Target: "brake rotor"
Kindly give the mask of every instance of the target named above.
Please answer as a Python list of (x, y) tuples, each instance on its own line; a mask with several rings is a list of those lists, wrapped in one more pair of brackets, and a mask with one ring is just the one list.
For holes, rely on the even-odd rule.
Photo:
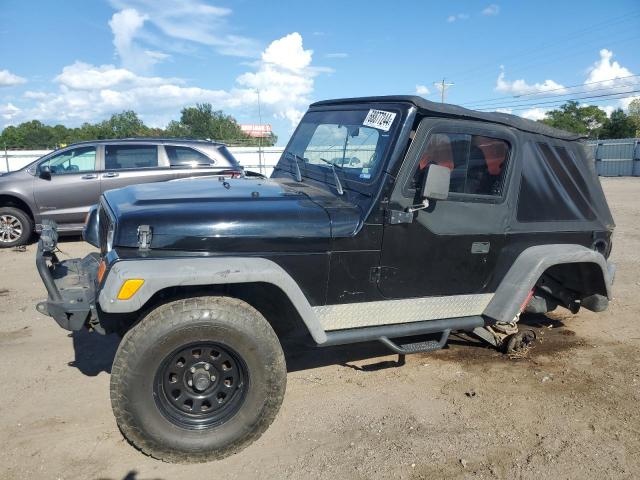
[(531, 348), (536, 339), (536, 333), (532, 330), (523, 330), (510, 336), (506, 344), (506, 353), (509, 354), (521, 353)]

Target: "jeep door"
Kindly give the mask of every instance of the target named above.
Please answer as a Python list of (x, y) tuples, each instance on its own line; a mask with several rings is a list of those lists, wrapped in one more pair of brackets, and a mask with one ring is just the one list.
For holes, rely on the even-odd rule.
[(431, 200), (428, 207), (409, 215), (387, 215), (385, 220), (378, 287), (386, 298), (400, 298), (485, 293), (504, 243), (509, 210), (506, 200), (510, 160), (515, 154), (516, 140), (508, 128), (473, 122), (453, 120), (424, 119), (421, 123), (399, 173), (389, 204), (390, 211), (405, 212), (407, 207), (422, 203), (421, 188), (423, 178), (432, 164), (445, 166), (451, 170), (449, 197), (445, 200)]
[[(38, 165), (33, 185), (35, 202), (42, 218), (53, 219), (64, 228), (64, 224), (75, 224), (79, 229), (84, 221), (85, 216), (90, 207), (98, 202), (100, 191), (100, 182), (96, 171), (97, 161), (97, 147), (93, 145), (84, 145), (79, 147), (68, 149), (52, 156)], [(50, 168), (50, 176), (40, 175), (41, 169), (46, 166)]]
[(100, 175), (100, 187), (102, 192), (131, 185), (171, 180), (176, 178), (176, 174), (169, 166), (166, 156), (160, 154), (159, 145), (135, 143), (129, 144), (108, 144), (104, 146), (104, 168)]

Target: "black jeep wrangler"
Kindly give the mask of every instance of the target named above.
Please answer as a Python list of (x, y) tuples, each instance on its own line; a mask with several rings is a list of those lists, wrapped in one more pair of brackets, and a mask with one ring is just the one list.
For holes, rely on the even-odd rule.
[(275, 418), (284, 396), (287, 370), (282, 345), (295, 340), (317, 347), (377, 340), (399, 355), (443, 348), (451, 331), (469, 332), (496, 346), (515, 351), (533, 341), (531, 332), (517, 332), (520, 312), (546, 312), (558, 307), (603, 311), (610, 301), (614, 269), (608, 260), (614, 223), (588, 152), (577, 136), (511, 115), (476, 112), (407, 95), (322, 101), (312, 105), (301, 121), (270, 178), (205, 178), (135, 186), (106, 192), (88, 216), (83, 238), (101, 250), (82, 259), (58, 261), (56, 224), (46, 224), (38, 246), (37, 267), (50, 297), (36, 307), (68, 330), (88, 328), (101, 333), (116, 332), (123, 336), (112, 367), (111, 398), (114, 414), (125, 437), (147, 454), (168, 461), (207, 461), (240, 451), (263, 433)]

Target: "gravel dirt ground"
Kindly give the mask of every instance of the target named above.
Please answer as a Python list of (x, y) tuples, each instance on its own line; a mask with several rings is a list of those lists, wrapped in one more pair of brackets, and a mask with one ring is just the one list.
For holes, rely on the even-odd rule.
[[(288, 359), (289, 370), (287, 394), (280, 414), (265, 435), (245, 451), (217, 463), (172, 466), (144, 456), (123, 439), (112, 416), (108, 388), (110, 367), (119, 339), (85, 332), (70, 335), (33, 308), (46, 295), (34, 266), (34, 244), (24, 252), (0, 250), (0, 428), (0, 479), (96, 479), (291, 478), (350, 479), (383, 478), (428, 479), (439, 478), (624, 479), (640, 478), (640, 221), (640, 178), (602, 179), (617, 225), (612, 256), (618, 267), (614, 301), (608, 311), (598, 315), (584, 310), (575, 316), (561, 309), (548, 316), (525, 316), (522, 321), (537, 330), (539, 342), (526, 358), (512, 360), (478, 343), (454, 338), (444, 351), (407, 357), (403, 366), (376, 343), (300, 352)], [(80, 256), (91, 248), (76, 239), (60, 244), (65, 256)]]

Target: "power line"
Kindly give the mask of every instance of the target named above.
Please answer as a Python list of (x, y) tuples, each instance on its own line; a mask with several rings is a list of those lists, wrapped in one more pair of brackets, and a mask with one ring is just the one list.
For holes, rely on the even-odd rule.
[[(635, 42), (640, 38), (640, 34), (634, 33), (633, 35), (622, 38), (616, 38), (615, 34), (602, 38), (595, 37), (578, 44), (573, 44), (565, 46), (561, 51), (542, 51), (537, 54), (528, 54), (512, 62), (506, 62), (502, 60), (496, 63), (503, 64), (507, 63), (510, 75), (521, 75), (525, 72), (538, 68), (542, 65), (546, 66), (563, 62), (587, 52), (599, 51), (604, 43), (610, 49), (615, 45), (627, 43), (632, 41)], [(488, 63), (483, 71), (463, 77), (459, 83), (475, 82), (479, 79), (487, 78), (495, 75), (496, 65)], [(621, 32), (617, 32), (617, 35), (628, 34), (627, 29)]]
[[(574, 47), (584, 47), (585, 43), (602, 42), (597, 38), (598, 32), (602, 32), (601, 27), (608, 25), (613, 25), (630, 21), (640, 15), (640, 11), (636, 10), (631, 11), (585, 27), (574, 31), (559, 37), (551, 41), (542, 43), (527, 49), (517, 51), (510, 55), (503, 58), (501, 63), (514, 58), (519, 59), (524, 59), (529, 64), (532, 57), (529, 53), (534, 53), (533, 57), (538, 56), (545, 56), (545, 63), (548, 63), (548, 55), (542, 51), (547, 49), (557, 47), (558, 43), (563, 41), (570, 42), (588, 34), (591, 38), (585, 41), (581, 41), (579, 45), (574, 45)], [(452, 74), (460, 78), (461, 76), (463, 82), (470, 78), (475, 80), (479, 77), (475, 72), (484, 71), (496, 68), (485, 63), (481, 65), (464, 70), (459, 71)], [(611, 44), (611, 35), (607, 34), (607, 42)], [(473, 75), (465, 75), (473, 72)], [(566, 52), (566, 45), (564, 51)]]
[[(507, 100), (524, 97), (533, 96), (540, 96), (536, 98), (540, 98), (551, 97), (555, 95), (546, 95), (547, 93), (561, 90), (564, 91), (576, 88), (619, 80), (640, 77), (640, 75), (631, 75), (627, 76), (607, 79), (599, 81), (589, 82), (563, 87), (556, 88), (537, 92), (533, 92), (516, 95), (510, 95), (488, 99), (462, 103), (461, 105), (466, 107), (475, 106), (486, 103), (491, 103), (500, 100)], [(636, 85), (636, 83), (625, 85), (619, 85), (598, 89), (590, 90), (590, 92), (624, 86)], [(571, 92), (567, 94), (578, 94), (584, 92)], [(561, 96), (564, 94), (555, 94)]]
[(542, 102), (536, 102), (514, 105), (510, 105), (500, 104), (481, 108), (479, 111), (483, 111), (492, 110), (498, 108), (510, 108), (514, 109), (522, 107), (524, 108), (541, 106), (542, 105), (557, 104), (561, 105), (571, 101), (587, 100), (591, 101), (593, 99), (600, 98), (609, 100), (613, 99), (617, 99), (617, 96), (631, 94), (640, 92), (640, 89), (628, 91), (606, 94), (580, 97), (576, 97), (559, 100), (553, 100)]
[[(622, 100), (630, 98), (635, 98), (637, 95), (628, 95), (624, 96), (621, 96), (613, 98), (605, 98), (590, 100), (589, 105), (598, 103), (611, 101), (613, 99), (618, 100)], [(520, 107), (514, 107), (509, 109), (511, 112), (534, 109), (539, 107), (522, 106)], [(542, 108), (550, 110), (561, 106), (565, 103), (559, 103), (555, 105), (548, 105)]]
[[(544, 103), (543, 100), (549, 100), (557, 102), (563, 102), (571, 100), (571, 98), (567, 98), (563, 99), (562, 97), (572, 97), (580, 99), (591, 98), (591, 97), (595, 98), (601, 95), (594, 95), (595, 92), (603, 91), (608, 92), (602, 95), (614, 95), (622, 93), (629, 93), (626, 91), (620, 91), (621, 88), (638, 87), (640, 83), (635, 83), (631, 84), (617, 85), (614, 87), (610, 87), (597, 89), (545, 96), (534, 98), (501, 102), (495, 102), (492, 104), (488, 104), (471, 107), (473, 109), (480, 110), (488, 108), (494, 108), (496, 105), (500, 107), (505, 107), (522, 105), (526, 105), (526, 102), (540, 103)], [(577, 95), (587, 95), (584, 97), (574, 97)]]
[(617, 97), (620, 95), (626, 95), (640, 92), (640, 88), (636, 90), (606, 94), (581, 97), (577, 97), (560, 100), (554, 100), (543, 102), (536, 102), (525, 104), (521, 104), (512, 106), (503, 104), (499, 104), (478, 109), (480, 111), (490, 111), (499, 108), (509, 108), (513, 110), (516, 110), (524, 108), (531, 108), (541, 106), (539, 105), (557, 104), (561, 105), (570, 101), (587, 100), (594, 101), (591, 99), (603, 98), (597, 101), (616, 99), (625, 98), (629, 98), (635, 95), (630, 95), (627, 97)]

